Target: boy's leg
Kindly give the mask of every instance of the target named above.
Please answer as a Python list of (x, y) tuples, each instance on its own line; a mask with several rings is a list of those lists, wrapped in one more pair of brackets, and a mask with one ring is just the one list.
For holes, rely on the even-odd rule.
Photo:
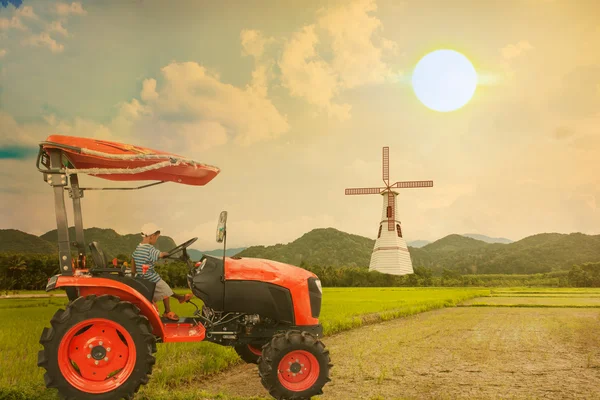
[(189, 300), (193, 297), (193, 294), (179, 295), (174, 293), (171, 297), (177, 298), (176, 299), (180, 302), (178, 303), (183, 303), (188, 301)]
[(163, 300), (163, 302), (165, 309), (165, 313), (169, 313), (171, 311), (170, 308), (170, 301), (169, 297), (165, 297)]
[[(173, 294), (172, 290), (165, 281), (161, 279), (156, 284), (154, 297), (157, 301), (162, 299), (165, 307), (165, 311), (163, 316), (167, 316), (169, 319), (176, 320), (178, 319), (178, 316), (171, 312), (169, 299)], [(171, 314), (169, 317), (167, 314)]]

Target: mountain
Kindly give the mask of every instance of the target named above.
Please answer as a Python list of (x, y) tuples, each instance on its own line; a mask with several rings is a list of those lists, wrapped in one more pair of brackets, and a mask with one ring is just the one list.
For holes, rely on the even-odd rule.
[(273, 246), (251, 246), (236, 255), (243, 257), (264, 258), (297, 265), (304, 263), (311, 265), (328, 265), (336, 267), (345, 266), (368, 266), (375, 241), (361, 236), (350, 234), (331, 228), (321, 228), (310, 231), (289, 244), (277, 244)]
[[(222, 257), (223, 255), (223, 248), (207, 251), (203, 251), (195, 249), (188, 249), (187, 251), (190, 256), (192, 260), (199, 260), (204, 255), (209, 255), (213, 256)], [(240, 248), (227, 248), (225, 254), (228, 257), (234, 256), (245, 249), (247, 249), (244, 247)]]
[(407, 242), (407, 245), (414, 248), (420, 248), (432, 242), (425, 240), (416, 240), (414, 241)]
[(600, 261), (600, 235), (587, 235), (580, 233), (563, 234), (555, 233), (541, 233), (508, 244), (496, 243), (489, 243), (465, 237), (459, 239), (454, 235), (450, 235), (420, 249), (411, 249), (411, 256), (414, 265), (428, 267), (438, 272), (445, 268), (462, 273), (470, 273), (525, 274), (549, 272), (555, 270), (569, 270), (573, 265)]
[[(432, 269), (434, 273), (439, 274), (446, 268), (464, 274), (483, 273), (529, 274), (571, 269), (571, 265), (600, 261), (600, 235), (545, 233), (531, 236), (512, 243), (491, 243), (456, 234), (450, 235), (419, 248), (409, 247), (414, 267), (426, 267)], [(332, 267), (351, 266), (368, 267), (375, 240), (342, 232), (332, 228), (312, 230), (291, 243), (271, 246), (251, 246), (237, 255), (244, 257), (265, 258), (300, 266), (301, 264)]]
[[(98, 242), (99, 247), (106, 253), (109, 259), (122, 255), (129, 257), (141, 241), (141, 236), (137, 234), (120, 235), (115, 231), (111, 229), (93, 228), (84, 229), (84, 237), (87, 246), (93, 241)], [(178, 245), (168, 236), (161, 235), (156, 243), (156, 247), (161, 251), (169, 251)], [(42, 235), (40, 238), (51, 243), (57, 243), (58, 237), (57, 230), (52, 230)], [(69, 238), (72, 243), (75, 239), (75, 227), (69, 227)], [(58, 245), (54, 245), (55, 250)]]
[(188, 247), (187, 252), (188, 254), (193, 261), (198, 261), (202, 257), (203, 253), (202, 251), (194, 249), (189, 249)]
[(470, 250), (479, 249), (488, 245), (485, 242), (460, 235), (454, 234), (447, 236), (432, 243), (426, 245), (422, 249), (432, 253), (440, 253), (464, 250)]
[(26, 233), (18, 230), (10, 229), (2, 229), (0, 232), (0, 252), (23, 253), (32, 253), (39, 254), (58, 253), (58, 245), (55, 243), (51, 243), (37, 236)]
[(506, 244), (513, 243), (513, 241), (509, 239), (503, 238), (494, 238), (479, 234), (462, 234), (462, 236), (468, 237), (488, 243), (501, 243)]
[[(600, 235), (542, 233), (509, 243), (492, 243), (457, 234), (450, 235), (420, 247), (408, 246), (414, 267), (426, 267), (440, 275), (445, 268), (463, 274), (528, 274), (570, 269), (574, 265), (600, 261)], [(300, 266), (305, 265), (340, 267), (349, 266), (368, 267), (375, 240), (339, 231), (333, 228), (319, 228), (311, 231), (290, 243), (271, 246), (257, 246), (227, 249), (227, 255), (270, 259)], [(47, 253), (57, 253), (56, 229), (38, 237), (16, 230), (0, 230), (0, 252)], [(140, 236), (136, 234), (122, 236), (110, 229), (89, 228), (85, 230), (86, 244), (95, 239), (111, 258), (121, 254), (129, 256), (140, 240)], [(168, 251), (177, 245), (169, 236), (160, 236), (157, 246), (161, 251)], [(204, 254), (222, 256), (222, 248), (204, 252), (194, 249), (189, 251), (192, 259), (197, 260)], [(75, 238), (74, 228), (70, 228), (71, 241)]]

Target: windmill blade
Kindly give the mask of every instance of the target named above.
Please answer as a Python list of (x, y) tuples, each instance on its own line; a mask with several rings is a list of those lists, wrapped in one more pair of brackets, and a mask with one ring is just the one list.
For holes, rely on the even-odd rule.
[(383, 147), (383, 180), (385, 183), (387, 188), (389, 185), (389, 147)]
[(392, 207), (390, 209), (391, 212), (388, 213), (388, 231), (392, 231), (394, 230), (395, 220), (395, 196), (393, 192), (388, 192), (388, 207)]
[(345, 194), (348, 195), (355, 195), (374, 194), (380, 194), (382, 189), (386, 189), (384, 188), (347, 188), (349, 189), (345, 189)]
[(397, 182), (390, 186), (392, 188), (418, 188), (429, 187), (433, 187), (433, 181), (407, 181), (403, 182)]

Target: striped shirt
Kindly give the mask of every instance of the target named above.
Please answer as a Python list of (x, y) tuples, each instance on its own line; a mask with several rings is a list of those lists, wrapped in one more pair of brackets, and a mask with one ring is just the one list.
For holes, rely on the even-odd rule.
[[(144, 244), (140, 243), (136, 248), (132, 255), (136, 268), (136, 274), (140, 275), (149, 280), (153, 282), (159, 282), (161, 279), (160, 275), (155, 271), (154, 267), (154, 263), (158, 260), (161, 252), (149, 243)], [(144, 276), (142, 267), (144, 264), (150, 266)]]

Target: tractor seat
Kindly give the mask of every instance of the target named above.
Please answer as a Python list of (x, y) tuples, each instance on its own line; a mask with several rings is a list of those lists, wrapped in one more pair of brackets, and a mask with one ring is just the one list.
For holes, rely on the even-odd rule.
[[(146, 279), (139, 277), (134, 278), (126, 276), (125, 277), (122, 269), (112, 267), (108, 267), (109, 262), (104, 252), (100, 248), (97, 242), (94, 241), (89, 244), (89, 246), (95, 267), (89, 271), (94, 275), (99, 275), (103, 278), (115, 280), (133, 288), (149, 301), (152, 302), (156, 284)], [(114, 274), (116, 271), (117, 275)]]
[(97, 242), (94, 241), (89, 244), (89, 246), (91, 253), (95, 266), (95, 268), (99, 269), (103, 269), (107, 268), (108, 264), (108, 260), (105, 253), (101, 250)]

